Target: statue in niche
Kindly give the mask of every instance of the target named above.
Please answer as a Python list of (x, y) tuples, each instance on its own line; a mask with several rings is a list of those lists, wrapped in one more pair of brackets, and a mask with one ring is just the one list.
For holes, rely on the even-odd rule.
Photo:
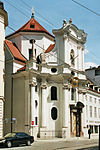
[(74, 50), (72, 49), (70, 53), (71, 64), (74, 65)]

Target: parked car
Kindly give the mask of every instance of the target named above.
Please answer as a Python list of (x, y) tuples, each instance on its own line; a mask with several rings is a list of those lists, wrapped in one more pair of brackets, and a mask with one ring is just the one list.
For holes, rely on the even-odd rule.
[(22, 144), (25, 144), (29, 146), (30, 145), (32, 145), (30, 144), (34, 142), (34, 137), (27, 134), (23, 132), (16, 132), (14, 133), (9, 133), (2, 138), (0, 138), (0, 144), (1, 146), (5, 146), (9, 148), (13, 146), (18, 146)]

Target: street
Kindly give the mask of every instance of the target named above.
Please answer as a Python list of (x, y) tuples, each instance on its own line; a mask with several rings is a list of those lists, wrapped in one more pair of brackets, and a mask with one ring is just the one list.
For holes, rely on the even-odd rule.
[[(17, 147), (10, 148), (10, 149), (11, 150), (99, 150), (98, 145), (98, 140), (96, 139), (90, 139), (92, 140), (86, 139), (72, 139), (65, 141), (67, 140), (60, 139), (56, 139), (54, 140), (38, 140), (34, 142), (31, 146), (25, 146), (25, 145)], [(8, 150), (9, 148), (0, 148), (0, 150)]]

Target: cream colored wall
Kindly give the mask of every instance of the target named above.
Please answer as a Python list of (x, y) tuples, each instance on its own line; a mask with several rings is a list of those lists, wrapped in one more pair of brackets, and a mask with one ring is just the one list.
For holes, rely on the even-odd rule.
[(24, 77), (19, 77), (21, 78), (14, 78), (13, 81), (13, 118), (16, 118), (15, 124), (13, 126), (13, 131), (25, 131), (25, 125), (24, 127), (25, 123), (25, 108), (27, 111), (27, 107), (25, 107), (25, 84)]
[(3, 97), (4, 97), (4, 82), (3, 78), (4, 70), (4, 58), (5, 60), (4, 54), (5, 56), (4, 51), (4, 47), (5, 33), (5, 28), (3, 22), (4, 24), (4, 17), (0, 15), (0, 96)]
[[(5, 102), (4, 105), (5, 105), (4, 109), (5, 107), (4, 112), (4, 134), (7, 134), (5, 133), (11, 132), (11, 97), (13, 93), (12, 92), (12, 75), (11, 75), (13, 72), (13, 64), (11, 60), (10, 62), (6, 62), (5, 69), (6, 72), (4, 73), (6, 74), (5, 81)], [(9, 56), (7, 57), (11, 58), (11, 56)], [(6, 119), (8, 119), (8, 120), (6, 123)], [(7, 50), (6, 53), (7, 55)]]
[[(2, 10), (0, 8), (0, 137), (4, 136), (3, 135), (3, 131), (4, 117), (4, 88), (5, 74), (5, 56), (4, 47), (5, 33), (5, 25), (4, 16), (6, 13)], [(5, 16), (5, 21), (7, 19)]]

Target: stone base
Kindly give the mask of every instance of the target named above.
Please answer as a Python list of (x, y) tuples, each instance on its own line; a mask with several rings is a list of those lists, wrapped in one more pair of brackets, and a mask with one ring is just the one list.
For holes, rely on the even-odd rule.
[(84, 137), (88, 137), (88, 128), (87, 127), (83, 127), (83, 129)]
[(65, 139), (70, 138), (70, 131), (68, 127), (63, 127), (62, 130), (62, 138), (67, 138)]
[(46, 127), (42, 127), (44, 128), (40, 128), (40, 138), (41, 138), (45, 139), (47, 136), (47, 131)]
[(31, 126), (31, 131), (30, 129), (31, 135), (32, 136), (34, 136), (34, 140), (38, 139), (37, 138), (38, 131), (38, 127), (36, 126)]
[(62, 131), (60, 129), (59, 131), (57, 130), (58, 131), (54, 130), (47, 130), (47, 128), (40, 128), (40, 138), (45, 139), (59, 138), (63, 137), (62, 136)]

